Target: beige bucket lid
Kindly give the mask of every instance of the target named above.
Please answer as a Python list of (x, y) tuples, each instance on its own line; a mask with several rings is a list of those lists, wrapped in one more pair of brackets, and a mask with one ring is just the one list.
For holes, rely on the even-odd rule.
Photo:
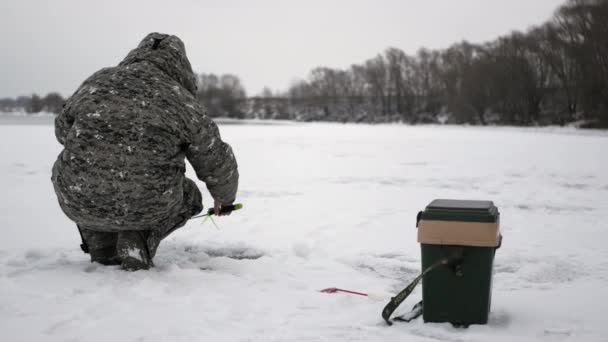
[(473, 222), (451, 221), (429, 220), (421, 220), (418, 225), (418, 242), (424, 244), (455, 245), (485, 247), (498, 247), (501, 239), (498, 222), (491, 223), (489, 222)]

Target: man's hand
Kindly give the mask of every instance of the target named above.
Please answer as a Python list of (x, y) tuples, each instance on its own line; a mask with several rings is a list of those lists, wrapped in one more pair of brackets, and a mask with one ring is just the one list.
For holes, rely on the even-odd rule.
[(223, 213), (222, 214), (221, 209), (223, 204), (222, 203), (218, 201), (214, 201), (214, 214), (217, 216), (229, 216), (231, 213), (231, 211)]

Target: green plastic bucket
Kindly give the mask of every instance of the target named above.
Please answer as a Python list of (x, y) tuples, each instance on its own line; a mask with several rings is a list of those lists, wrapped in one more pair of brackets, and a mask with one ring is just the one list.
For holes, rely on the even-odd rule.
[(491, 295), (493, 264), (496, 249), (500, 247), (502, 237), (499, 230), (499, 211), (492, 201), (449, 200), (434, 200), (417, 216), (418, 240), (421, 244), (422, 270), (445, 258), (451, 258), (459, 262), (444, 266), (426, 274), (422, 280), (423, 302), (423, 318), (425, 322), (449, 322), (456, 325), (483, 324), (487, 323), (491, 305)]

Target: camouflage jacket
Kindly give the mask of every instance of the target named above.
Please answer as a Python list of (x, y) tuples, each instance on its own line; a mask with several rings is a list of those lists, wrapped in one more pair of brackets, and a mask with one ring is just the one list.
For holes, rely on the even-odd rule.
[(53, 181), (60, 205), (68, 217), (78, 223), (101, 228), (111, 226), (117, 229), (145, 229), (176, 215), (183, 203), (183, 188), (186, 157), (191, 163), (199, 179), (204, 181), (214, 199), (223, 203), (233, 203), (238, 185), (237, 163), (230, 146), (222, 141), (217, 127), (194, 96), (196, 89), (196, 81), (180, 38), (152, 32), (117, 66), (103, 69), (90, 76), (67, 101), (63, 110), (55, 119), (55, 131), (58, 141), (65, 146), (53, 168)]

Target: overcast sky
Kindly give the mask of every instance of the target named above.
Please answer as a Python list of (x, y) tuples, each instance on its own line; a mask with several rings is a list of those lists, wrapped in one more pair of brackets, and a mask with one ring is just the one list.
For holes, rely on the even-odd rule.
[(464, 39), (473, 42), (484, 42), (514, 30), (524, 30), (549, 19), (563, 0), (309, 0), (299, 1), (277, 0), (208, 0), (138, 1), (100, 0), (96, 1), (74, 0), (2, 0), (0, 6), (0, 76), (0, 97), (57, 91), (66, 96), (71, 95), (84, 79), (100, 68), (115, 65), (148, 33), (153, 31), (175, 34), (185, 42), (188, 55), (195, 72), (232, 73), (239, 75), (250, 95), (258, 94), (264, 86), (284, 91), (294, 79), (306, 77), (310, 69), (320, 65), (344, 68), (372, 57), (391, 46), (400, 48), (409, 53), (415, 53), (420, 47), (443, 48)]

